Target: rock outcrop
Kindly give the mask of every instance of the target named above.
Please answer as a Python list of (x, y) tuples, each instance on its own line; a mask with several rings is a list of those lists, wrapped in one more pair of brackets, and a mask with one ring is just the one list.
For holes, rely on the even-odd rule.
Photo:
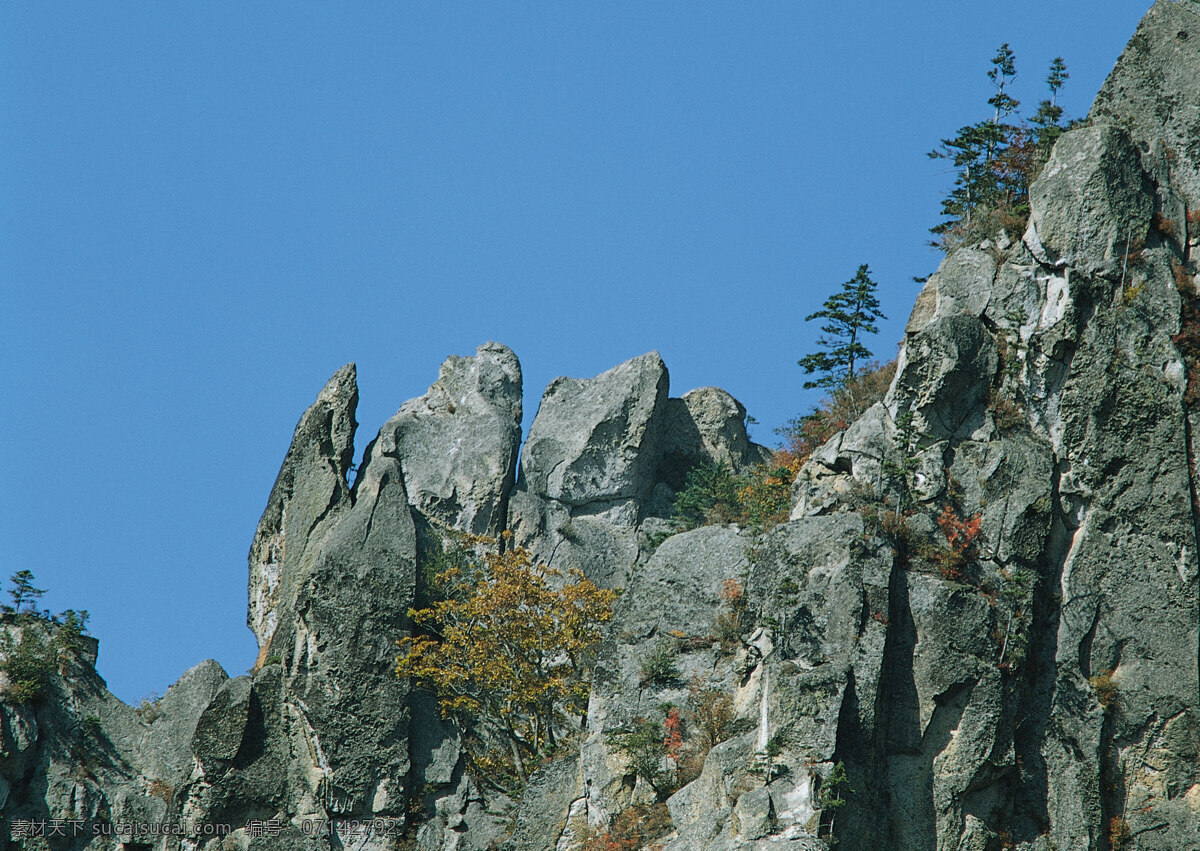
[[(648, 352), (590, 379), (556, 378), (545, 391), (522, 454), (521, 475), (511, 504), (510, 525), (516, 541), (554, 568), (577, 568), (598, 584), (620, 587), (627, 581), (634, 566), (648, 555), (642, 524), (670, 517), (673, 495), (684, 486), (687, 470), (703, 464), (724, 464), (739, 473), (769, 458), (769, 450), (748, 441), (744, 407), (718, 387), (693, 390), (681, 399), (669, 398), (669, 375), (660, 355)], [(663, 524), (651, 522), (651, 529), (660, 530)]]
[[(0, 613), (0, 808), (8, 825), (85, 821), (85, 836), (25, 836), (21, 848), (147, 851), (418, 848), (424, 851), (576, 851), (618, 841), (677, 851), (804, 849), (1163, 851), (1200, 848), (1200, 506), (1195, 437), (1200, 418), (1200, 5), (1157, 0), (1099, 95), (1087, 124), (1063, 134), (1031, 192), (1028, 228), (953, 249), (916, 299), (888, 395), (809, 457), (794, 482), (789, 520), (767, 529), (717, 524), (683, 532), (670, 522), (672, 499), (698, 464), (750, 473), (770, 455), (747, 439), (744, 407), (716, 387), (671, 398), (666, 365), (652, 352), (589, 379), (558, 378), (547, 388), (519, 458), (522, 376), (515, 354), (495, 342), (446, 361), (426, 395), (405, 403), (366, 449), (352, 484), (357, 385), (352, 364), (337, 371), (299, 422), (251, 546), (248, 621), (261, 649), (251, 674), (231, 679), (211, 661), (190, 670), (160, 700), (132, 708), (111, 697), (95, 672), (96, 643), (42, 617)], [(409, 635), (408, 613), (456, 532), (499, 535), (555, 568), (577, 568), (599, 583), (624, 589), (594, 663), (587, 717), (518, 794), (503, 794), (468, 765), (466, 740), (428, 697), (394, 676), (395, 641)], [(119, 824), (229, 825), (232, 833), (117, 835)], [(33, 693), (13, 659), (42, 659)]]
[(507, 498), (514, 481), (521, 434), (522, 380), (520, 364), (511, 350), (497, 342), (481, 345), (474, 357), (450, 357), (442, 364), (438, 378), (424, 396), (406, 402), (381, 430), (379, 450), (399, 458), (410, 504), (424, 525), (496, 536), (506, 525)]

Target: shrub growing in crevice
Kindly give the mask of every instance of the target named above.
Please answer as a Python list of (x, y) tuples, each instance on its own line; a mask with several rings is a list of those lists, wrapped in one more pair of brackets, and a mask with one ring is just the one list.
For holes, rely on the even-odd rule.
[(976, 544), (982, 533), (981, 524), (982, 520), (981, 515), (977, 514), (970, 518), (963, 518), (954, 507), (947, 503), (936, 521), (947, 542), (947, 546), (935, 548), (925, 554), (927, 558), (935, 564), (944, 578), (954, 580), (962, 580), (964, 567), (976, 554)]
[(684, 488), (676, 497), (674, 507), (674, 517), (688, 529), (707, 524), (733, 522), (740, 512), (738, 493), (748, 483), (744, 478), (734, 475), (728, 464), (722, 462), (716, 465), (702, 465), (692, 468), (687, 474)]
[(775, 432), (783, 438), (785, 451), (798, 462), (797, 467), (837, 432), (846, 428), (872, 406), (883, 399), (895, 375), (897, 361), (893, 360), (885, 364), (875, 361), (867, 364), (855, 375), (832, 389), (828, 397), (822, 399), (811, 413), (793, 418)]
[(674, 518), (685, 530), (704, 525), (734, 523), (760, 528), (768, 528), (787, 519), (790, 510), (791, 488), (799, 463), (787, 452), (777, 452), (770, 462), (756, 466), (747, 476), (734, 475), (726, 464), (697, 466), (688, 472), (684, 489), (675, 497)]
[(43, 695), (55, 666), (55, 654), (51, 645), (31, 626), (26, 626), (21, 632), (19, 642), (7, 628), (0, 635), (0, 652), (3, 656), (0, 667), (8, 682), (6, 695), (17, 703), (27, 703), (35, 700)]
[[(396, 675), (413, 678), (436, 697), (442, 716), (454, 720), (464, 737), (464, 751), (480, 778), (507, 793), (515, 793), (540, 761), (553, 753), (561, 732), (578, 728), (578, 717), (585, 712), (593, 650), (600, 637), (602, 625), (611, 619), (615, 592), (597, 587), (576, 570), (564, 574), (535, 563), (528, 551), (518, 547), (499, 552), (490, 550), (434, 577), (441, 599), (424, 608), (408, 611), (416, 626), (415, 634), (399, 644), (402, 653), (396, 658)], [(467, 545), (493, 547), (495, 543), (474, 537)]]
[(1127, 844), (1132, 837), (1132, 833), (1127, 821), (1124, 817), (1118, 815), (1112, 817), (1109, 822), (1108, 829), (1108, 836), (1110, 848), (1114, 851), (1121, 851)]
[(628, 807), (617, 815), (608, 829), (587, 836), (581, 847), (582, 851), (638, 851), (654, 841), (670, 834), (674, 827), (665, 803), (658, 802), (651, 804), (641, 804)]
[(675, 789), (671, 782), (673, 773), (666, 763), (665, 732), (662, 723), (641, 715), (634, 719), (629, 726), (607, 731), (605, 735), (608, 745), (629, 759), (629, 773), (649, 783), (655, 790), (660, 800), (664, 800)]
[(1193, 406), (1200, 401), (1200, 296), (1197, 291), (1194, 274), (1191, 269), (1177, 260), (1173, 260), (1171, 266), (1175, 284), (1182, 300), (1180, 320), (1180, 331), (1171, 338), (1172, 342), (1183, 356), (1187, 370), (1187, 383), (1183, 399), (1188, 406)]
[(668, 639), (660, 639), (649, 650), (639, 663), (639, 685), (643, 688), (654, 685), (661, 686), (670, 686), (679, 680), (680, 672), (675, 660), (676, 652), (675, 643)]
[(1107, 711), (1118, 705), (1119, 701), (1119, 686), (1112, 669), (1106, 669), (1090, 677), (1088, 681), (1098, 702), (1103, 709)]
[(718, 614), (714, 622), (716, 636), (720, 643), (722, 652), (727, 653), (733, 652), (740, 645), (741, 637), (749, 622), (749, 607), (743, 584), (739, 580), (730, 578), (723, 581), (720, 593), (723, 611)]

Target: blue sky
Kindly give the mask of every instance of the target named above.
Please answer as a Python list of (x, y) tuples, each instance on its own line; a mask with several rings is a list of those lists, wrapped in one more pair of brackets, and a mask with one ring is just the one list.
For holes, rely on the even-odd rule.
[(361, 394), (358, 452), (402, 402), (425, 391), (443, 359), (494, 338), (514, 348), (525, 367), (527, 430), (544, 386), (557, 375), (585, 377), (655, 348), (669, 365), (674, 396), (703, 385), (723, 386), (749, 407), (760, 442), (774, 443), (772, 429), (816, 401), (795, 361), (814, 349), (815, 330), (802, 320), (863, 262), (871, 265), (886, 315), (874, 351), (891, 358), (917, 289), (910, 277), (932, 272), (939, 257), (925, 245), (951, 175), (924, 154), (960, 126), (987, 117), (989, 59), (1005, 40), (1017, 53), (1016, 95), (1032, 114), (1051, 58), (1064, 55), (1072, 76), (1059, 97), (1071, 117), (1085, 112), (1148, 2), (941, 2), (269, 3), (13, 3), (0, 5), (0, 453), (0, 571), (33, 570), (50, 609), (87, 608), (101, 645), (99, 671), (127, 702), (164, 689), (188, 667), (211, 656), (235, 676), (253, 664), (255, 645), (245, 624), (246, 552), (298, 417), (338, 366), (357, 361)]

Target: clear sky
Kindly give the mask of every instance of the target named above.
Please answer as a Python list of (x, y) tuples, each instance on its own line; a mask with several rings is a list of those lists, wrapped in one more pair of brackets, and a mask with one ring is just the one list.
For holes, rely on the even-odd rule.
[(400, 403), (425, 391), (443, 359), (494, 338), (514, 348), (524, 365), (526, 430), (545, 385), (557, 375), (586, 377), (655, 348), (670, 367), (673, 396), (704, 384), (725, 387), (757, 418), (756, 439), (774, 444), (773, 428), (816, 402), (795, 360), (814, 349), (815, 330), (802, 320), (863, 262), (871, 265), (886, 316), (874, 351), (890, 359), (917, 290), (910, 278), (933, 271), (939, 257), (925, 245), (951, 175), (924, 154), (960, 126), (987, 117), (989, 60), (1002, 41), (1017, 52), (1016, 95), (1033, 114), (1050, 60), (1061, 53), (1072, 76), (1059, 97), (1071, 117), (1083, 114), (1148, 5), (1148, 0), (872, 2), (601, 2), (48, 3), (13, 0), (0, 5), (0, 431), (0, 571), (33, 570), (50, 609), (87, 608), (101, 643), (100, 672), (127, 702), (164, 689), (187, 668), (211, 656), (235, 676), (253, 664), (255, 645), (245, 624), (247, 549), (297, 419), (338, 366), (357, 361), (361, 394), (358, 453)]

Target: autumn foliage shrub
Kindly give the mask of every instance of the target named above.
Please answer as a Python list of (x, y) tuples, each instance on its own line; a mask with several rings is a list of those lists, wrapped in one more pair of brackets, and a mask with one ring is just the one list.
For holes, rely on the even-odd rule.
[(738, 492), (738, 500), (741, 511), (740, 517), (742, 522), (761, 528), (768, 528), (786, 520), (790, 512), (792, 485), (800, 466), (800, 459), (785, 450), (776, 453), (771, 462), (755, 469), (748, 484)]
[(1089, 682), (1100, 706), (1106, 710), (1117, 705), (1119, 698), (1119, 687), (1111, 669), (1106, 669), (1089, 678)]
[(722, 651), (727, 653), (739, 646), (742, 634), (749, 618), (748, 603), (743, 585), (740, 581), (731, 578), (723, 581), (720, 593), (722, 611), (717, 615), (714, 625), (717, 638), (721, 645)]
[(1124, 848), (1132, 837), (1132, 833), (1126, 819), (1121, 816), (1113, 816), (1109, 822), (1108, 835), (1110, 848), (1114, 851), (1119, 851)]
[(677, 769), (681, 760), (683, 749), (683, 736), (684, 724), (682, 714), (677, 707), (672, 706), (667, 712), (663, 725), (664, 734), (663, 743), (664, 752), (673, 767)]
[[(599, 588), (575, 570), (565, 574), (533, 562), (527, 550), (516, 546), (502, 553), (488, 551), (462, 566), (455, 565), (435, 577), (444, 598), (408, 612), (416, 627), (415, 634), (401, 643), (395, 669), (398, 676), (411, 678), (435, 695), (443, 717), (453, 719), (463, 732), (467, 752), (479, 774), (496, 786), (509, 792), (529, 777), (529, 760), (536, 762), (553, 751), (559, 730), (586, 711), (591, 651), (600, 638), (601, 627), (611, 619), (615, 592)], [(476, 537), (472, 542), (486, 548), (493, 542)]]
[(705, 755), (714, 746), (727, 739), (731, 735), (734, 716), (732, 695), (718, 688), (706, 687), (697, 677), (690, 682), (688, 702), (691, 708), (690, 719), (696, 730), (698, 741)]
[(756, 466), (747, 476), (734, 475), (726, 464), (698, 466), (689, 471), (684, 489), (676, 496), (674, 517), (686, 528), (712, 524), (735, 523), (767, 528), (785, 520), (790, 509), (791, 486), (800, 463), (787, 453), (780, 452), (768, 463)]
[(1152, 227), (1169, 238), (1173, 239), (1177, 238), (1178, 230), (1175, 221), (1165, 216), (1160, 212), (1155, 212), (1152, 217)]
[(1200, 401), (1200, 302), (1194, 276), (1188, 267), (1177, 261), (1172, 261), (1172, 271), (1176, 287), (1182, 298), (1180, 321), (1180, 331), (1171, 338), (1173, 343), (1183, 357), (1187, 368), (1187, 383), (1184, 396), (1185, 404), (1194, 405)]
[(946, 546), (925, 554), (927, 558), (935, 563), (944, 579), (962, 580), (964, 567), (975, 554), (975, 546), (982, 533), (981, 525), (982, 521), (981, 515), (977, 514), (970, 518), (963, 518), (951, 505), (946, 505), (936, 521), (947, 542)]
[(674, 517), (687, 529), (709, 524), (736, 523), (765, 529), (787, 520), (791, 505), (792, 488), (797, 474), (808, 457), (838, 431), (845, 428), (885, 395), (895, 373), (896, 361), (881, 365), (876, 361), (834, 389), (810, 414), (792, 419), (776, 432), (784, 438), (784, 446), (765, 463), (758, 465), (746, 475), (735, 475), (727, 464), (700, 465), (688, 472), (684, 487), (675, 498)]
[(667, 806), (662, 803), (652, 803), (632, 806), (624, 810), (615, 817), (609, 829), (592, 835), (585, 840), (581, 851), (639, 851), (655, 840), (667, 835), (674, 829)]

